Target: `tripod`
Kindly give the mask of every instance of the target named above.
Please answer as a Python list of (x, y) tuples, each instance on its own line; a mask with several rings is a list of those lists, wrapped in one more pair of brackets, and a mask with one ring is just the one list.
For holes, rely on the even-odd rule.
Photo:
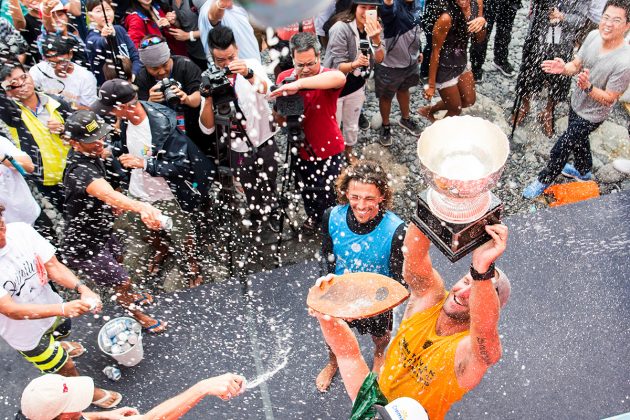
[[(243, 236), (237, 227), (240, 219), (240, 215), (237, 204), (230, 139), (236, 136), (243, 138), (251, 149), (255, 158), (258, 149), (253, 145), (246, 132), (242, 122), (238, 115), (244, 115), (236, 102), (232, 101), (217, 106), (214, 119), (217, 130), (217, 136), (215, 147), (217, 170), (217, 176), (212, 193), (212, 202), (216, 204), (210, 208), (215, 210), (212, 215), (215, 223), (222, 231), (218, 232), (221, 238), (215, 243), (225, 243), (228, 256), (228, 268), (230, 275), (236, 276), (237, 267), (244, 267), (250, 256), (254, 247), (248, 246)], [(226, 157), (222, 159), (222, 146), (225, 141), (227, 149)], [(237, 252), (241, 257), (237, 258)]]

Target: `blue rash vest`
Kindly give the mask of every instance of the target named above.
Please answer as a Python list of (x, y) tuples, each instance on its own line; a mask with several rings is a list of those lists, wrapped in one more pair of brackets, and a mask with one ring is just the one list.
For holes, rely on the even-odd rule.
[(359, 234), (352, 232), (347, 223), (347, 212), (351, 211), (348, 204), (341, 206), (336, 206), (331, 211), (328, 226), (329, 234), (333, 242), (333, 253), (335, 257), (335, 274), (339, 275), (350, 272), (369, 272), (378, 273), (390, 277), (390, 259), (392, 239), (396, 230), (403, 222), (400, 218), (390, 211), (385, 212), (379, 225), (372, 231), (366, 234)]

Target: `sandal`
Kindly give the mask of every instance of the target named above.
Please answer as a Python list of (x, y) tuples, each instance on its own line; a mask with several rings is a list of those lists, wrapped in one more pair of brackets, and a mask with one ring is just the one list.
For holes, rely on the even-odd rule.
[(63, 341), (61, 344), (65, 351), (71, 359), (77, 358), (84, 354), (86, 351), (85, 347), (81, 344), (77, 342)]
[(93, 405), (100, 408), (107, 409), (114, 408), (120, 403), (122, 399), (122, 395), (118, 392), (105, 390), (106, 389), (101, 389), (105, 395), (101, 399), (92, 402), (92, 406)]
[(148, 305), (153, 304), (154, 300), (153, 296), (147, 293), (143, 292), (133, 295), (134, 299), (135, 298), (133, 302), (136, 306)]
[(161, 333), (165, 331), (168, 325), (167, 321), (163, 323), (159, 320), (157, 320), (154, 324), (148, 327), (143, 327), (144, 330), (149, 333), (156, 335)]

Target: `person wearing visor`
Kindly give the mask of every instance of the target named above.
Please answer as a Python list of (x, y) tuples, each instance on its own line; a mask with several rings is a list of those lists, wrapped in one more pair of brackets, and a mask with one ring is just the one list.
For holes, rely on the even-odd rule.
[(147, 228), (155, 230), (160, 229), (160, 211), (149, 204), (128, 197), (116, 190), (117, 184), (110, 152), (107, 148), (112, 127), (99, 121), (94, 111), (80, 110), (71, 115), (65, 123), (65, 137), (73, 149), (69, 154), (64, 179), (65, 194), (64, 211), (65, 226), (62, 253), (67, 261), (68, 266), (101, 287), (112, 287), (117, 297), (116, 302), (130, 312), (147, 331), (157, 333), (164, 331), (167, 324), (150, 317), (141, 311), (140, 304), (153, 302), (153, 298), (145, 293), (133, 293), (130, 273), (118, 262), (123, 255), (121, 242), (114, 233), (113, 226), (116, 213), (127, 211), (137, 213)]
[[(177, 55), (173, 55), (165, 38), (153, 35), (146, 37), (140, 42), (139, 51), (139, 57), (143, 67), (137, 75), (135, 84), (138, 88), (138, 98), (143, 101), (147, 101), (165, 105), (179, 113), (183, 111), (185, 131), (187, 136), (191, 139), (204, 151), (211, 139), (204, 135), (199, 127), (198, 122), (200, 112), (201, 96), (199, 92), (199, 88), (201, 81), (201, 69), (187, 57)], [(177, 97), (167, 100), (163, 86), (164, 79), (174, 83), (168, 89)]]
[[(131, 197), (153, 205), (172, 220), (172, 228), (168, 231), (161, 230), (161, 239), (170, 243), (175, 269), (165, 276), (169, 283), (164, 285), (166, 289), (173, 289), (185, 282), (191, 287), (201, 284), (202, 279), (196, 253), (196, 240), (194, 215), (202, 214), (203, 207), (208, 203), (210, 186), (215, 174), (214, 164), (206, 157), (192, 141), (177, 128), (174, 112), (165, 106), (151, 102), (139, 101), (134, 86), (121, 78), (105, 81), (100, 90), (100, 99), (91, 107), (99, 113), (113, 115), (120, 120), (120, 132), (115, 139), (113, 152), (123, 167), (131, 171), (128, 192)], [(131, 271), (144, 277), (155, 273), (156, 263), (162, 262), (149, 257), (155, 247), (146, 243), (146, 229), (135, 214), (127, 213), (120, 219), (126, 231), (126, 243), (128, 251), (125, 260), (125, 265)]]
[(124, 407), (112, 411), (84, 412), (90, 404), (89, 396), (94, 387), (92, 378), (83, 376), (70, 378), (51, 374), (39, 377), (31, 381), (23, 391), (21, 399), (21, 409), (15, 420), (79, 420), (83, 419), (92, 420), (113, 420), (124, 419), (135, 420), (180, 419), (207, 396), (215, 396), (225, 401), (242, 394), (245, 390), (245, 378), (240, 375), (228, 373), (222, 375), (208, 378), (198, 382), (180, 394), (158, 405), (144, 415), (140, 414), (136, 408)]
[(76, 30), (76, 26), (70, 23), (69, 9), (72, 2), (65, 5), (58, 0), (42, 0), (40, 8), (43, 23), (41, 35), (37, 38), (37, 45), (43, 57), (42, 47), (44, 39), (50, 34), (56, 34), (65, 37), (70, 45), (73, 52), (73, 61), (81, 66), (88, 67), (90, 66), (84, 43)]
[[(319, 320), (323, 335), (336, 357), (346, 390), (353, 403), (352, 420), (373, 419), (376, 404), (384, 405), (402, 397), (410, 397), (422, 405), (431, 419), (443, 419), (452, 405), (480, 383), (489, 367), (500, 361), (502, 349), (498, 326), (501, 309), (506, 305), (511, 291), (509, 279), (501, 270), (495, 268), (495, 260), (505, 252), (509, 229), (503, 224), (487, 225), (484, 230), (493, 238), (473, 251), (470, 271), (447, 291), (441, 275), (433, 268), (429, 254), (430, 242), (415, 225), (410, 224), (404, 242), (404, 261), (403, 276), (411, 291), (403, 319), (387, 351), (384, 364), (379, 376), (370, 370), (362, 356), (358, 341), (346, 321), (328, 316), (310, 309), (310, 314)], [(330, 275), (317, 280), (316, 286), (331, 280), (334, 276)]]
[(96, 79), (93, 74), (84, 67), (72, 62), (73, 54), (72, 47), (67, 38), (61, 35), (48, 33), (43, 39), (41, 50), (45, 60), (32, 67), (29, 72), (37, 88), (47, 94), (52, 95), (60, 95), (76, 108), (87, 109), (97, 98), (96, 94), (97, 88)]

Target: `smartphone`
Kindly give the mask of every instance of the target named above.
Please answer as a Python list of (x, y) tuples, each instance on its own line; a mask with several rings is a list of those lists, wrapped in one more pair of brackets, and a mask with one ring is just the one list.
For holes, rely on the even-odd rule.
[(376, 9), (366, 10), (366, 20), (369, 19), (376, 23), (377, 20), (377, 11)]

